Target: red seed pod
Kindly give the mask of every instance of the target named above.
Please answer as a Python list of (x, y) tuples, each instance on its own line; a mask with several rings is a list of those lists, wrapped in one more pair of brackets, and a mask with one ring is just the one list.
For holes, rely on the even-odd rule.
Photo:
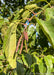
[(25, 40), (29, 41), (28, 40), (28, 36), (27, 32), (24, 31), (24, 34)]
[(20, 37), (16, 48), (16, 52), (17, 52), (21, 41), (22, 37), (22, 34), (21, 37)]
[(21, 45), (19, 54), (21, 54), (23, 47), (23, 39)]
[(26, 41), (26, 32), (24, 30), (24, 37)]

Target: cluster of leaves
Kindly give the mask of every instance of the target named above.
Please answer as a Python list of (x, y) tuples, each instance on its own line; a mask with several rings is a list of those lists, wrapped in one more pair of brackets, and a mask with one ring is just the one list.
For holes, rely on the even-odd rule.
[(27, 2), (31, 0), (26, 0), (26, 1), (25, 3), (25, 0), (0, 0), (0, 15), (4, 16), (2, 17), (7, 17), (11, 16), (12, 13), (18, 9), (24, 6), (25, 6), (26, 3)]
[[(10, 75), (8, 74), (13, 75), (38, 75), (40, 72), (40, 75), (53, 75), (54, 69), (54, 50), (53, 52), (54, 48), (54, 7), (53, 9), (54, 5), (53, 3), (54, 1), (52, 0), (51, 0), (49, 4), (47, 1), (48, 0), (32, 0), (34, 1), (29, 1), (27, 5), (23, 8), (19, 9), (21, 10), (17, 10), (12, 14), (14, 15), (12, 15), (6, 19), (4, 19), (1, 15), (0, 18), (0, 38), (1, 36), (0, 43), (0, 47), (1, 45), (0, 52), (0, 74), (3, 75), (1, 74)], [(42, 1), (43, 1), (43, 5), (40, 5)]]

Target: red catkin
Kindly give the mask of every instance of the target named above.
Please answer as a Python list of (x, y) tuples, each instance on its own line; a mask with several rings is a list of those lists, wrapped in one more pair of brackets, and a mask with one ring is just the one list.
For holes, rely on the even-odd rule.
[(24, 34), (25, 40), (29, 41), (28, 40), (28, 33), (24, 31)]
[(21, 37), (20, 36), (19, 40), (17, 44), (16, 51), (17, 52), (21, 41), (22, 37), (22, 34)]
[(19, 54), (21, 54), (23, 47), (23, 39), (21, 45)]

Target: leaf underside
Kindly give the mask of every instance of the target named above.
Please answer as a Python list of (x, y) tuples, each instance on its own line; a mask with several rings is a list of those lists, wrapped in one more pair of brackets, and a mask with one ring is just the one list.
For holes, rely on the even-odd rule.
[(54, 49), (54, 8), (48, 8), (44, 11), (46, 12), (44, 13), (46, 17), (46, 20), (44, 21), (40, 19), (36, 18), (37, 21), (42, 30), (48, 39), (51, 44), (52, 44), (52, 45)]

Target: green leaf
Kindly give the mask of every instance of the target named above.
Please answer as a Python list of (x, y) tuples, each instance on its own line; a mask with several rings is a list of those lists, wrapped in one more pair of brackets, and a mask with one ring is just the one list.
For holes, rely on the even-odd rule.
[(31, 27), (28, 28), (28, 36), (32, 36), (35, 31), (35, 28), (31, 26)]
[(14, 14), (13, 14), (14, 16), (13, 20), (15, 20), (19, 19), (19, 15), (20, 17), (19, 12), (18, 10), (17, 11), (16, 10)]
[(42, 1), (46, 1), (45, 2), (48, 0), (32, 0), (37, 3), (38, 3)]
[(47, 8), (44, 13), (46, 17), (46, 21), (52, 19), (50, 18), (54, 18), (54, 8)]
[(0, 19), (0, 28), (1, 28), (4, 22), (4, 19)]
[(33, 56), (36, 60), (36, 64), (39, 64), (40, 60), (39, 57), (37, 57), (34, 53)]
[(0, 18), (0, 29), (4, 23), (9, 22), (9, 20), (5, 18), (5, 20), (1, 15)]
[(0, 16), (0, 20), (4, 19), (2, 18), (4, 17)]
[(50, 55), (46, 56), (44, 58), (47, 68), (47, 74), (45, 75), (51, 75), (51, 71), (53, 67), (52, 60)]
[(39, 34), (39, 24), (37, 22), (36, 26), (36, 30)]
[(52, 72), (53, 75), (54, 69), (53, 67), (51, 72)]
[(23, 20), (24, 19), (29, 17), (30, 13), (27, 9), (22, 15)]
[(54, 0), (51, 0), (50, 3), (54, 5)]
[(52, 55), (52, 63), (54, 63), (54, 57)]
[(23, 63), (21, 59), (18, 59), (17, 62), (17, 75), (24, 75), (25, 71), (24, 73), (24, 68)]
[(4, 58), (5, 60), (4, 55), (0, 55), (0, 60), (4, 60)]
[(24, 63), (24, 66), (25, 64), (28, 68), (28, 63), (27, 63), (24, 55), (22, 53), (22, 59)]
[(7, 59), (9, 63), (12, 68), (16, 68), (16, 55), (14, 58), (14, 54), (16, 49), (16, 30), (18, 23), (19, 22), (15, 21), (14, 22), (10, 24), (8, 29), (7, 32), (7, 33), (4, 38), (3, 49), (4, 52)]
[(29, 67), (32, 65), (32, 58), (30, 54), (25, 54), (25, 58), (27, 62)]
[(18, 12), (21, 13), (23, 12), (23, 8)]
[(36, 32), (32, 37), (31, 46), (35, 46), (36, 34)]
[(43, 75), (44, 75), (45, 72), (46, 74), (46, 68), (44, 66), (43, 59), (40, 59), (39, 68), (40, 74)]
[[(3, 69), (3, 64), (2, 64), (2, 61), (0, 61), (0, 73), (2, 72)], [(1, 73), (0, 75), (2, 75)]]
[(48, 3), (47, 0), (33, 0), (31, 1), (30, 1), (26, 4), (29, 4), (38, 3), (43, 1), (47, 3)]
[(0, 66), (2, 66), (2, 62), (0, 60)]
[(27, 5), (26, 4), (25, 9), (30, 9), (37, 8), (39, 7), (35, 4), (30, 4), (32, 5)]
[[(52, 45), (54, 49), (54, 18), (53, 14), (54, 16), (53, 10), (54, 12), (54, 7), (53, 9), (49, 8), (45, 9), (50, 11), (49, 12), (48, 14), (46, 10), (45, 12), (46, 16), (46, 21), (44, 21), (40, 19), (36, 18), (37, 21), (42, 30), (48, 39), (51, 44), (52, 44)], [(50, 12), (50, 16), (49, 14)], [(47, 13), (47, 14), (46, 15), (46, 13)], [(48, 18), (47, 19), (47, 17), (48, 17)]]

